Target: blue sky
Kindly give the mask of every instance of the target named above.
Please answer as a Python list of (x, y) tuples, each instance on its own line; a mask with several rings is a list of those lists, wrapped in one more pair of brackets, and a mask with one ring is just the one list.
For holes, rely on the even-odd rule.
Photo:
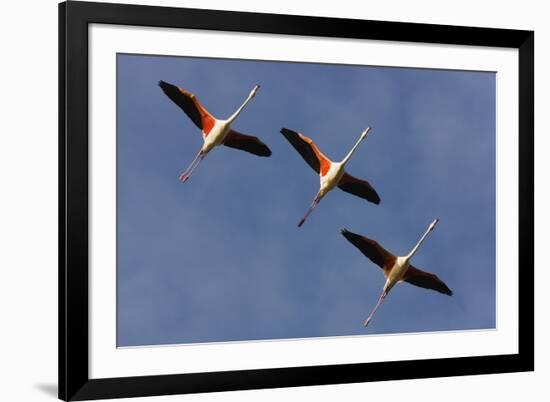
[[(292, 338), (490, 328), (495, 328), (495, 73), (476, 72), (129, 55), (118, 55), (118, 346)], [(260, 137), (273, 151), (271, 158), (262, 158), (234, 149), (219, 146), (207, 156), (188, 182), (182, 184), (177, 179), (203, 144), (200, 133), (186, 115), (164, 95), (156, 83), (161, 79), (190, 90), (215, 117), (226, 118), (235, 111), (256, 83), (262, 88), (233, 125), (236, 130)], [(436, 216), (441, 221), (411, 262), (418, 268), (438, 274), (455, 293), (452, 297), (401, 283), (393, 289), (366, 330), (361, 324), (376, 302), (385, 280), (381, 271), (340, 235), (341, 227), (373, 238), (399, 256), (407, 253)], [(318, 177), (278, 131), (284, 126), (310, 136), (327, 156), (340, 161), (368, 125), (373, 129), (346, 167), (350, 174), (370, 181), (382, 199), (378, 206), (336, 189), (325, 197), (302, 228), (295, 227), (318, 190)]]

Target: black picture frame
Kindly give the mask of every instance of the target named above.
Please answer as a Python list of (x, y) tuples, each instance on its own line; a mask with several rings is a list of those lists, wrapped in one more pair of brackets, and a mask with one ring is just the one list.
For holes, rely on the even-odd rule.
[[(282, 15), (70, 1), (59, 5), (59, 398), (65, 400), (81, 400), (175, 394), (374, 381), (528, 371), (534, 370), (534, 32), (530, 31), (360, 20)], [(514, 48), (519, 50), (519, 235), (519, 258), (518, 265), (519, 287), (519, 342), (517, 354), (319, 366), (97, 379), (89, 379), (88, 318), (88, 176), (88, 27), (91, 23), (229, 31), (313, 36)]]

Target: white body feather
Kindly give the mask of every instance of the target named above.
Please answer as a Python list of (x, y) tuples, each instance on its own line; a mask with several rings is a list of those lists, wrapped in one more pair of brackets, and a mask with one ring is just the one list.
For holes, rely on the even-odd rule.
[(384, 288), (384, 292), (388, 292), (395, 284), (402, 281), (410, 265), (410, 260), (406, 257), (399, 256), (397, 257), (393, 267), (391, 269), (385, 283)]
[(216, 120), (214, 125), (208, 135), (206, 137), (203, 132), (204, 143), (202, 149), (203, 153), (207, 153), (216, 146), (222, 144), (230, 130), (230, 125), (227, 120)]
[(320, 175), (320, 185), (319, 196), (321, 199), (325, 195), (331, 190), (337, 186), (344, 173), (344, 164), (337, 162), (332, 162), (328, 171), (325, 176)]

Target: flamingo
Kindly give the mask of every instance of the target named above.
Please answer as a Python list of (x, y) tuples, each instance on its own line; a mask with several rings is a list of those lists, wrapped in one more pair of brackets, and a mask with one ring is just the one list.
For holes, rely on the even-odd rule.
[(302, 219), (298, 222), (298, 227), (302, 226), (307, 218), (323, 197), (330, 191), (337, 186), (342, 190), (355, 195), (376, 204), (380, 204), (380, 198), (374, 189), (367, 181), (356, 178), (346, 173), (344, 168), (359, 145), (366, 137), (370, 130), (370, 126), (361, 133), (357, 142), (341, 162), (334, 162), (327, 158), (317, 147), (311, 139), (300, 133), (295, 132), (286, 128), (281, 129), (282, 134), (301, 155), (306, 162), (318, 173), (320, 178), (320, 188), (311, 205)]
[(243, 110), (248, 103), (253, 99), (260, 86), (256, 84), (243, 104), (226, 120), (216, 119), (207, 111), (193, 94), (175, 85), (173, 85), (161, 80), (158, 84), (165, 94), (178, 106), (179, 106), (198, 128), (202, 130), (203, 141), (203, 145), (187, 169), (180, 175), (179, 179), (183, 182), (187, 181), (192, 173), (198, 165), (211, 150), (216, 146), (221, 145), (246, 151), (253, 154), (264, 157), (269, 157), (272, 151), (261, 141), (256, 137), (243, 134), (231, 129), (230, 126)]
[(396, 256), (386, 250), (374, 240), (368, 238), (351, 232), (343, 228), (341, 232), (344, 237), (364, 254), (368, 258), (374, 263), (382, 268), (386, 279), (381, 296), (369, 316), (363, 323), (366, 328), (379, 306), (396, 283), (404, 281), (416, 286), (436, 291), (449, 296), (453, 294), (446, 284), (433, 273), (426, 272), (416, 268), (409, 262), (427, 236), (432, 232), (439, 220), (435, 219), (430, 225), (418, 242), (406, 256)]

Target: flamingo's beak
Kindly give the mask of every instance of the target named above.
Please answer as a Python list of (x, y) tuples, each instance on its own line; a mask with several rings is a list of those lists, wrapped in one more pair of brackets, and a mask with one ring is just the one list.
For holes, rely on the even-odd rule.
[(250, 96), (251, 95), (253, 98), (256, 94), (256, 93), (260, 87), (260, 85), (256, 85), (251, 92)]
[(364, 131), (361, 136), (361, 139), (367, 138), (366, 137), (370, 131), (371, 129), (371, 127), (367, 127)]

